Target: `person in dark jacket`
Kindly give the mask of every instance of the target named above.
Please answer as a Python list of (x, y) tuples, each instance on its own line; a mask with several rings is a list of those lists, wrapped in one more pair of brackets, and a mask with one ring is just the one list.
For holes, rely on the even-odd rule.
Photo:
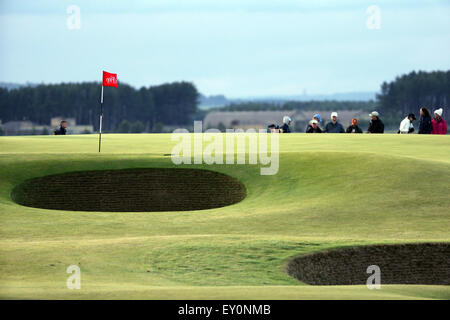
[(377, 111), (373, 111), (369, 116), (371, 117), (371, 120), (368, 129), (367, 128), (367, 133), (376, 133), (380, 134), (384, 133), (384, 126), (383, 122), (379, 119), (379, 114)]
[(54, 135), (66, 135), (67, 129), (67, 121), (63, 121), (65, 120), (61, 121), (60, 126), (59, 128), (54, 131)]
[(352, 119), (352, 124), (346, 129), (346, 133), (362, 133), (362, 129), (358, 126), (358, 120), (355, 118)]
[(279, 133), (280, 131), (280, 129), (278, 125), (272, 124), (268, 126), (268, 129), (269, 133)]
[(428, 109), (423, 107), (420, 110), (419, 130), (418, 133), (419, 134), (431, 134), (432, 130), (432, 120), (431, 115)]
[(319, 122), (316, 120), (314, 119), (310, 121), (306, 129), (306, 133), (322, 133), (322, 131), (319, 126)]
[(327, 123), (323, 132), (328, 133), (345, 133), (345, 131), (342, 125), (337, 121), (338, 117), (338, 116), (337, 112), (332, 112), (331, 117), (331, 121)]
[(289, 125), (291, 124), (292, 120), (289, 116), (284, 116), (283, 119), (283, 124), (280, 129), (280, 132), (283, 133), (291, 133), (291, 131)]

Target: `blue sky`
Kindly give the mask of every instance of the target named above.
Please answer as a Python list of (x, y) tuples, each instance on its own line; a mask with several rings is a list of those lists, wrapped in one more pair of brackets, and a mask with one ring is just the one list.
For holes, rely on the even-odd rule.
[[(232, 97), (283, 95), (311, 94), (362, 91), (378, 91), (381, 82), (392, 80), (398, 75), (415, 70), (450, 70), (450, 1), (446, 0), (361, 0), (319, 1), (215, 0), (88, 1), (0, 0), (0, 81), (49, 83), (90, 81), (99, 80), (102, 70), (118, 73), (118, 79), (137, 87), (181, 80), (193, 81), (204, 94), (225, 94)], [(377, 5), (381, 11), (381, 29), (372, 30), (367, 28), (366, 21), (369, 17), (365, 10), (371, 5)], [(80, 7), (81, 29), (70, 30), (67, 26), (67, 9), (71, 4)]]

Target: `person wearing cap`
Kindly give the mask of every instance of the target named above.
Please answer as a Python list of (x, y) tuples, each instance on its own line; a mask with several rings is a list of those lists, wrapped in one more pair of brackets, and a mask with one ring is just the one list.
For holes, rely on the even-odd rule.
[(419, 130), (418, 133), (419, 134), (431, 134), (433, 126), (432, 125), (432, 120), (431, 115), (427, 108), (423, 107), (420, 110)]
[(345, 131), (342, 125), (337, 121), (338, 117), (338, 116), (337, 112), (332, 112), (331, 115), (331, 121), (327, 123), (323, 132), (328, 133), (345, 133)]
[(270, 133), (279, 133), (279, 126), (274, 124), (270, 124), (268, 127), (269, 134)]
[(379, 113), (377, 111), (373, 111), (369, 116), (371, 117), (371, 122), (370, 120), (369, 126), (367, 130), (367, 133), (373, 133), (380, 134), (384, 133), (384, 125), (382, 121), (381, 121), (379, 117)]
[(443, 118), (442, 116), (443, 112), (443, 109), (441, 108), (434, 111), (434, 119), (432, 120), (432, 124), (433, 128), (431, 134), (441, 134), (445, 135), (447, 132), (447, 126), (446, 122)]
[(313, 120), (316, 120), (318, 123), (319, 128), (322, 123), (322, 119), (320, 115), (319, 114), (315, 114), (313, 117)]
[(311, 119), (313, 120), (310, 120), (308, 125), (306, 129), (306, 133), (322, 133), (322, 131), (320, 127), (319, 126), (319, 122), (315, 119)]
[(283, 119), (283, 124), (280, 129), (280, 132), (285, 133), (291, 133), (290, 127), (289, 127), (292, 121), (292, 119), (288, 116), (284, 116)]
[(408, 134), (414, 132), (414, 128), (413, 123), (416, 119), (415, 115), (411, 113), (410, 114), (402, 120), (400, 124), (398, 133), (403, 134)]
[(358, 125), (358, 121), (355, 117), (354, 119), (353, 117), (351, 125), (346, 129), (346, 133), (363, 133), (361, 128)]

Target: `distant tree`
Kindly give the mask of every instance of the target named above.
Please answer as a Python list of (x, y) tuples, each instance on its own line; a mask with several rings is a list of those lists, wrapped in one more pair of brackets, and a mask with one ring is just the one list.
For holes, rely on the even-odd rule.
[(157, 133), (162, 133), (163, 131), (163, 124), (160, 122), (156, 123), (153, 127), (153, 128), (152, 132)]
[(188, 124), (197, 110), (198, 100), (198, 92), (193, 84), (186, 82), (175, 82), (175, 83), (159, 85), (159, 86), (150, 87), (150, 91), (154, 100), (155, 112), (155, 117), (153, 118), (154, 124), (159, 122), (167, 125)]
[(381, 93), (377, 95), (379, 111), (388, 118), (396, 119), (397, 122), (406, 115), (410, 113), (418, 114), (420, 108), (425, 107), (432, 111), (438, 107), (444, 109), (444, 117), (449, 115), (450, 109), (450, 71), (418, 72), (413, 72), (398, 77), (392, 82), (384, 82), (381, 86)]
[(142, 122), (138, 120), (131, 125), (130, 130), (131, 133), (141, 133), (145, 130), (145, 126)]
[(250, 102), (234, 103), (222, 108), (214, 109), (221, 111), (277, 111), (300, 110), (312, 110), (316, 111), (327, 110), (360, 110), (360, 109), (368, 111), (374, 107), (374, 101), (288, 101), (283, 103), (273, 102)]
[(131, 125), (129, 121), (127, 120), (122, 120), (122, 122), (120, 123), (117, 131), (120, 133), (129, 133), (130, 131)]
[[(159, 86), (136, 89), (122, 82), (117, 88), (104, 88), (104, 105), (103, 132), (110, 132), (119, 131), (119, 126), (123, 120), (133, 123), (140, 120), (151, 131), (155, 123), (159, 122), (165, 125), (172, 125), (185, 124), (191, 121), (196, 113), (198, 92), (193, 84), (186, 82), (169, 83)], [(51, 85), (26, 86), (10, 90), (0, 88), (0, 118), (3, 122), (28, 120), (38, 124), (49, 125), (51, 117), (63, 116), (67, 118), (74, 118), (78, 124), (94, 125), (94, 130), (98, 130), (99, 101), (101, 85), (92, 81), (83, 83), (66, 83)]]

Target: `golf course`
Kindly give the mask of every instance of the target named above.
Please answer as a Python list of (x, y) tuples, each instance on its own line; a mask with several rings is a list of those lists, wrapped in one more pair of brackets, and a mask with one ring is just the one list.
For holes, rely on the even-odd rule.
[[(322, 273), (317, 285), (299, 280), (289, 269), (294, 259), (318, 253), (374, 245), (384, 248), (392, 245), (437, 244), (441, 253), (425, 255), (434, 259), (430, 264), (437, 268), (450, 258), (438, 254), (447, 252), (450, 239), (450, 135), (279, 134), (279, 169), (276, 175), (260, 175), (260, 165), (248, 164), (174, 164), (170, 156), (175, 143), (169, 134), (103, 134), (102, 152), (98, 153), (98, 135), (88, 134), (66, 136), (22, 136), (0, 137), (0, 299), (450, 299), (448, 270), (443, 282), (417, 283), (409, 280), (408, 258), (401, 260), (407, 264), (397, 276), (391, 274), (389, 283), (384, 283), (381, 265), (381, 289), (369, 289), (364, 283), (336, 285)], [(77, 265), (81, 272), (81, 289), (67, 289), (67, 267)], [(408, 251), (412, 261), (420, 258), (422, 249)], [(335, 254), (335, 258), (349, 259), (350, 255)], [(367, 278), (366, 264), (361, 272)], [(151, 197), (157, 199), (153, 209)], [(184, 203), (189, 210), (180, 211)], [(84, 208), (81, 199), (90, 205)]]

